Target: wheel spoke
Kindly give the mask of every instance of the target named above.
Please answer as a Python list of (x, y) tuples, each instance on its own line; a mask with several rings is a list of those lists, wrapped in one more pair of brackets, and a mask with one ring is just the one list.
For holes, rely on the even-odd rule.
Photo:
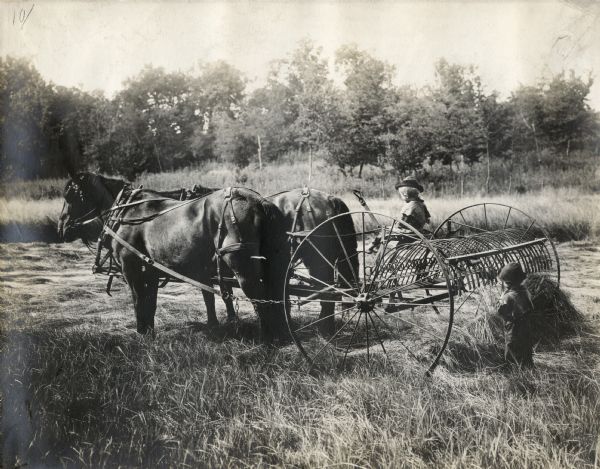
[(489, 227), (488, 223), (487, 212), (486, 204), (484, 202), (483, 206), (484, 212), (485, 223), (486, 231), (489, 231)]
[(369, 336), (368, 317), (368, 313), (365, 313), (365, 326), (366, 332), (367, 352), (367, 363), (371, 362), (370, 361), (370, 356), (369, 345), (370, 347), (369, 340)]
[(418, 358), (414, 354), (405, 344), (403, 340), (398, 337), (397, 333), (392, 330), (392, 329), (382, 317), (380, 317), (373, 309), (373, 314), (381, 321), (388, 330), (393, 335), (398, 339), (400, 343), (413, 358), (418, 361)]
[(430, 331), (422, 326), (416, 323), (409, 321), (402, 317), (394, 315), (394, 313), (388, 313), (389, 316), (396, 318), (401, 321), (412, 326), (417, 328), (423, 331), (428, 334), (433, 338), (437, 340), (443, 340), (442, 338), (438, 337)]
[[(403, 285), (397, 287), (397, 288), (386, 291), (382, 294), (381, 295), (370, 298), (370, 300), (377, 300), (394, 293), (399, 293), (408, 289), (410, 289), (411, 286), (416, 285), (420, 282), (421, 282), (425, 279), (429, 278), (432, 276), (428, 276), (419, 279), (413, 282)], [(425, 285), (422, 286), (425, 287)]]
[(312, 359), (316, 358), (325, 348), (331, 344), (331, 343), (340, 333), (360, 312), (360, 310), (357, 310), (352, 317), (347, 320), (335, 333), (314, 355)]
[(330, 285), (323, 281), (309, 274), (308, 272), (307, 277), (327, 287), (332, 289), (341, 294), (347, 297), (354, 299), (354, 297), (348, 293), (343, 291), (332, 285)]
[(360, 315), (357, 321), (351, 337), (349, 341), (348, 342), (347, 346), (342, 363), (342, 368), (344, 367), (347, 355), (349, 351), (350, 345), (351, 345), (354, 338), (356, 332), (360, 323), (361, 315), (362, 317), (362, 312), (359, 310)]
[(480, 232), (487, 232), (486, 230), (470, 225), (465, 222), (466, 223), (461, 223), (457, 221), (454, 221), (453, 223), (476, 230)]
[(379, 342), (384, 353), (387, 355), (387, 352), (385, 348), (382, 340), (378, 330), (373, 319), (371, 315), (371, 314), (366, 313), (369, 318), (371, 322), (376, 335)]
[(357, 276), (357, 273), (355, 272), (353, 267), (351, 263), (345, 246), (342, 239), (341, 238), (334, 219), (333, 224), (333, 226), (337, 237), (344, 254), (348, 267), (350, 270), (353, 276), (355, 283), (356, 287), (357, 285), (358, 287), (359, 283)]
[[(334, 272), (335, 272), (335, 268), (331, 262), (327, 258), (314, 244), (307, 236), (306, 240), (309, 245), (316, 251), (329, 266), (332, 270)], [(352, 284), (340, 273), (338, 272), (340, 276), (346, 283), (348, 287), (352, 288)]]
[(364, 212), (362, 212), (362, 247), (363, 247), (362, 251), (363, 263), (362, 261), (363, 279), (363, 292), (366, 288), (367, 277), (366, 270), (366, 256), (365, 252), (366, 248), (365, 243), (365, 223)]
[[(293, 333), (296, 333), (306, 329), (315, 325), (316, 324), (320, 323), (322, 321), (329, 319), (330, 316), (326, 316), (318, 319), (297, 329), (294, 330)], [(346, 312), (351, 310), (357, 306), (353, 305), (354, 306), (350, 307), (338, 312), (337, 314), (342, 314)]]

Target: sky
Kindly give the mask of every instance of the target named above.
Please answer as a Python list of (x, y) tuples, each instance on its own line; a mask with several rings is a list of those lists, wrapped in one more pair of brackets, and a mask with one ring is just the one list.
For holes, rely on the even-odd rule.
[(45, 79), (58, 85), (79, 87), (88, 91), (100, 89), (110, 96), (121, 88), (125, 79), (135, 76), (146, 64), (163, 67), (168, 71), (195, 70), (200, 62), (224, 60), (238, 68), (248, 77), (250, 88), (263, 85), (271, 60), (283, 58), (296, 48), (300, 39), (311, 39), (333, 63), (334, 51), (342, 45), (352, 43), (396, 67), (396, 84), (420, 87), (434, 82), (434, 63), (442, 57), (452, 63), (476, 66), (487, 91), (497, 90), (505, 98), (521, 84), (532, 84), (566, 70), (585, 77), (590, 73), (597, 78), (588, 100), (593, 109), (600, 110), (600, 0), (540, 1), (347, 1), (289, 0), (276, 2), (223, 0), (186, 2), (136, 1), (39, 1), (0, 2), (0, 56), (14, 55), (29, 58)]

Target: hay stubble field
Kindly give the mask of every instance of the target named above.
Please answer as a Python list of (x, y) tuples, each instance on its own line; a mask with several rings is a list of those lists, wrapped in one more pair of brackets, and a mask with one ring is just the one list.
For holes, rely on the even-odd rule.
[[(564, 188), (537, 192), (490, 197), (485, 200), (512, 205), (534, 215), (559, 241), (563, 292), (571, 298), (556, 304), (568, 321), (584, 317), (584, 324), (576, 324), (576, 333), (556, 342), (539, 345), (536, 355), (537, 370), (528, 373), (499, 371), (501, 343), (452, 342), (442, 364), (430, 380), (414, 362), (396, 363), (375, 356), (370, 363), (358, 358), (343, 370), (308, 374), (293, 345), (271, 349), (259, 343), (257, 321), (249, 303), (240, 301), (240, 322), (226, 325), (223, 303), (216, 299), (221, 326), (207, 329), (201, 293), (183, 284), (172, 284), (159, 291), (156, 339), (143, 338), (136, 333), (132, 301), (125, 285), (116, 280), (110, 297), (105, 292), (105, 278), (91, 275), (93, 256), (82, 243), (55, 244), (44, 242), (0, 244), (0, 313), (2, 425), (2, 459), (4, 466), (67, 467), (424, 467), (596, 467), (600, 466), (600, 279), (597, 268), (600, 262), (598, 196)], [(15, 185), (0, 201), (0, 226), (13, 226), (16, 234), (37, 236), (41, 231), (26, 231), (37, 226), (52, 233), (61, 207), (60, 190), (62, 180)], [(459, 208), (482, 201), (482, 196), (426, 198), (435, 224)], [(201, 179), (208, 185), (228, 184), (209, 171), (215, 181), (194, 173), (182, 182), (179, 174), (170, 175), (159, 189), (186, 186)], [(400, 209), (399, 200), (368, 197), (372, 210), (393, 216)], [(360, 207), (351, 194), (342, 194), (352, 211)], [(278, 188), (257, 184), (249, 184), (267, 194)], [(491, 319), (494, 297), (485, 301)], [(149, 177), (148, 187), (159, 184)]]
[[(321, 374), (306, 373), (293, 346), (270, 350), (259, 343), (256, 322), (248, 304), (241, 304), (241, 323), (206, 329), (200, 292), (179, 284), (160, 290), (156, 339), (137, 336), (131, 301), (124, 285), (116, 282), (112, 297), (106, 296), (104, 279), (90, 274), (93, 257), (82, 244), (0, 244), (2, 321), (3, 459), (6, 466), (26, 463), (40, 467), (156, 467), (333, 466), (382, 467), (595, 467), (600, 459), (600, 368), (597, 326), (600, 319), (599, 245), (589, 242), (573, 242), (560, 244), (564, 289), (589, 324), (579, 334), (537, 351), (537, 371), (503, 373), (492, 367), (474, 370), (450, 359), (428, 381), (412, 363), (356, 362), (347, 370)], [(225, 319), (224, 307), (218, 302), (221, 320)]]

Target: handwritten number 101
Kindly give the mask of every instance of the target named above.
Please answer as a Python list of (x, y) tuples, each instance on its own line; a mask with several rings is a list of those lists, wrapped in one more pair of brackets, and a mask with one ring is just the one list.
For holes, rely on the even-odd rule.
[(25, 24), (34, 8), (35, 4), (32, 4), (30, 9), (28, 11), (24, 8), (20, 8), (17, 14), (17, 10), (13, 10), (13, 22), (12, 20), (13, 25), (18, 24), (20, 24), (22, 29)]

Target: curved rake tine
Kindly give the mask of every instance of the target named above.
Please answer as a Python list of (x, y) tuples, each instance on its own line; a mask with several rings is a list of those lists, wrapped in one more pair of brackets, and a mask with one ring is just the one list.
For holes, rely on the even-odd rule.
[[(387, 236), (385, 243), (382, 249), (378, 254), (376, 258), (377, 263), (374, 271), (371, 276), (370, 281), (370, 286), (367, 293), (371, 292), (375, 282), (384, 263), (384, 259), (386, 251), (390, 241), (391, 236)], [(390, 229), (390, 234), (394, 227), (396, 220), (394, 220)]]

